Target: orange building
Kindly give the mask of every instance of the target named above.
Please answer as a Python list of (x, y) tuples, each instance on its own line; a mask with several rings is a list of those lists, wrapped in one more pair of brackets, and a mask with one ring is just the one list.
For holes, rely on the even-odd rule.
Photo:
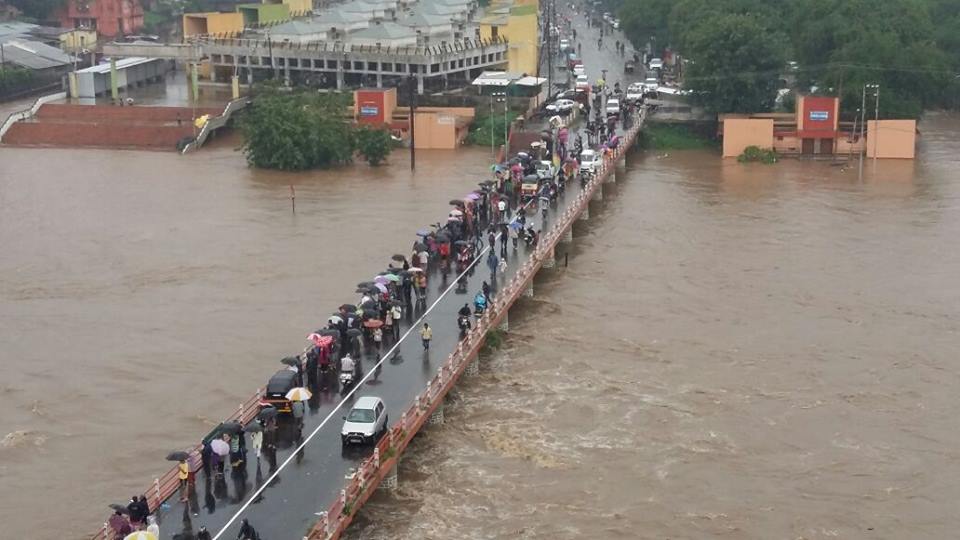
[[(467, 135), (475, 113), (473, 108), (465, 107), (417, 107), (415, 111), (414, 125), (415, 131), (415, 143), (417, 149), (455, 149), (462, 145)], [(359, 123), (381, 126), (388, 126), (394, 133), (408, 138), (410, 124), (409, 117), (409, 109), (397, 107), (397, 93), (395, 88), (388, 89), (359, 89), (354, 92), (354, 118)]]
[[(872, 121), (868, 122), (866, 137), (860, 133), (861, 129), (850, 122), (839, 122), (839, 98), (818, 96), (798, 96), (795, 113), (769, 113), (720, 115), (720, 134), (723, 139), (723, 157), (738, 157), (748, 145), (775, 150), (778, 154), (828, 155), (867, 152), (872, 155), (872, 149), (869, 142), (871, 137), (878, 138), (870, 129)], [(894, 158), (914, 156), (916, 122), (912, 120), (880, 120), (879, 139), (885, 143), (878, 147), (877, 156)], [(884, 138), (885, 131), (890, 131), (890, 137)]]
[(61, 26), (68, 28), (86, 28), (97, 31), (100, 36), (111, 38), (128, 34), (135, 34), (144, 27), (144, 14), (142, 6), (139, 0), (68, 0), (65, 7), (60, 13)]

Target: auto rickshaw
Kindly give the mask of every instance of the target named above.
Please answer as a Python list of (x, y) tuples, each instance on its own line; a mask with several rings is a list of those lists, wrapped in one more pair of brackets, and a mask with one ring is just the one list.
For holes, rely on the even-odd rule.
[(270, 379), (265, 389), (260, 401), (261, 408), (272, 407), (276, 408), (279, 413), (288, 413), (292, 412), (292, 402), (286, 397), (288, 392), (297, 386), (298, 380), (298, 374), (294, 371), (287, 369), (282, 369), (274, 374)]
[(521, 197), (523, 201), (531, 200), (536, 197), (539, 189), (539, 176), (536, 174), (532, 174), (524, 177), (521, 187)]

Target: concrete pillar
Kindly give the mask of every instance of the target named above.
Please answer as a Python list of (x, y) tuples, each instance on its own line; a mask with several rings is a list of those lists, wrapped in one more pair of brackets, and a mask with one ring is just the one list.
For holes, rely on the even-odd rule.
[(423, 75), (418, 73), (417, 76), (417, 91), (418, 95), (423, 95), (424, 91), (424, 80)]
[(399, 484), (398, 479), (398, 470), (399, 460), (387, 473), (382, 480), (378, 487), (378, 490), (392, 491), (397, 489)]
[(504, 332), (508, 332), (509, 330), (509, 324), (508, 320), (509, 312), (508, 312), (504, 314), (504, 315), (497, 328), (500, 330)]
[(247, 68), (247, 83), (248, 85), (252, 85), (254, 81), (253, 73), (253, 69), (251, 68)]
[(79, 97), (79, 85), (78, 76), (76, 72), (70, 72), (68, 76), (70, 96), (75, 99)]
[(531, 280), (523, 291), (522, 296), (526, 297), (531, 298), (534, 296), (534, 292), (532, 280)]
[(192, 97), (195, 102), (199, 100), (199, 84), (198, 80), (199, 64), (193, 63), (191, 70), (191, 80), (190, 78), (192, 92), (191, 93)]
[(383, 86), (383, 82), (382, 73), (378, 71), (376, 75), (376, 87), (378, 88), (382, 88)]
[(289, 58), (286, 58), (284, 64), (284, 79), (285, 83), (289, 85), (291, 83), (290, 68), (289, 64), (290, 60)]
[(430, 425), (440, 425), (444, 423), (444, 405), (442, 400), (434, 411), (430, 416), (427, 423)]
[(240, 96), (239, 83), (239, 77), (235, 75), (231, 77), (231, 82), (232, 98), (237, 100)]
[(211, 65), (210, 70), (210, 81), (212, 82), (216, 82), (216, 71), (215, 67)]
[(602, 185), (596, 188), (593, 192), (591, 196), (591, 201), (602, 201), (603, 199)]
[(340, 90), (344, 87), (344, 73), (342, 69), (341, 69), (337, 71), (336, 78), (336, 87), (339, 91)]
[(467, 375), (474, 376), (479, 374), (479, 358), (475, 357), (469, 361), (465, 369), (464, 373)]
[(543, 268), (554, 268), (556, 265), (555, 255), (555, 251), (552, 247), (544, 258), (542, 265)]
[(568, 243), (573, 242), (574, 237), (573, 236), (573, 227), (568, 227), (561, 238), (562, 243), (563, 242), (567, 242)]
[(118, 80), (118, 76), (116, 64), (116, 58), (111, 58), (110, 63), (110, 77), (111, 93), (111, 97), (114, 103), (118, 102), (119, 97)]
[(589, 219), (589, 205), (585, 205), (581, 213), (578, 217), (579, 222), (580, 221), (585, 221)]

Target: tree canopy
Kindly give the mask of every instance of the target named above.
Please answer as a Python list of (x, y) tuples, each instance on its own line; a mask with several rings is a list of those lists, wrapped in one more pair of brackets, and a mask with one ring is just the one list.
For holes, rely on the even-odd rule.
[(796, 76), (798, 88), (818, 87), (822, 93), (840, 94), (844, 101), (859, 99), (864, 84), (880, 84), (882, 117), (916, 117), (925, 109), (953, 104), (960, 92), (957, 76), (960, 65), (960, 0), (624, 0), (620, 11), (624, 30), (636, 46), (644, 47), (649, 41), (658, 52), (668, 46), (688, 60), (684, 82), (698, 100), (717, 113), (767, 109), (772, 102), (787, 60), (797, 61)]
[[(365, 126), (357, 129), (346, 111), (352, 100), (348, 94), (322, 93), (306, 90), (287, 90), (274, 86), (266, 86), (258, 89), (252, 105), (247, 109), (241, 121), (241, 127), (244, 137), (242, 149), (249, 163), (257, 167), (293, 171), (335, 166), (350, 162), (357, 149), (373, 166), (382, 163), (391, 149), (389, 133), (385, 130)], [(358, 149), (358, 140), (363, 142)]]

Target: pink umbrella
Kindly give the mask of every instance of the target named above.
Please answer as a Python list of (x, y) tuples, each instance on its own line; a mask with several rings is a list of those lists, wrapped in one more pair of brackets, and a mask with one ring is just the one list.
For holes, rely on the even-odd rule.
[(377, 284), (381, 284), (386, 285), (390, 280), (388, 279), (384, 276), (378, 276), (374, 278), (374, 283)]
[(467, 195), (466, 198), (470, 200), (477, 200), (481, 198), (481, 197), (479, 194), (475, 193), (471, 193)]
[(329, 336), (322, 336), (316, 333), (312, 333), (307, 336), (309, 340), (313, 342), (317, 347), (324, 347), (332, 344), (333, 339)]
[(386, 293), (388, 290), (386, 286), (384, 284), (380, 283), (374, 283), (375, 287), (383, 293)]

